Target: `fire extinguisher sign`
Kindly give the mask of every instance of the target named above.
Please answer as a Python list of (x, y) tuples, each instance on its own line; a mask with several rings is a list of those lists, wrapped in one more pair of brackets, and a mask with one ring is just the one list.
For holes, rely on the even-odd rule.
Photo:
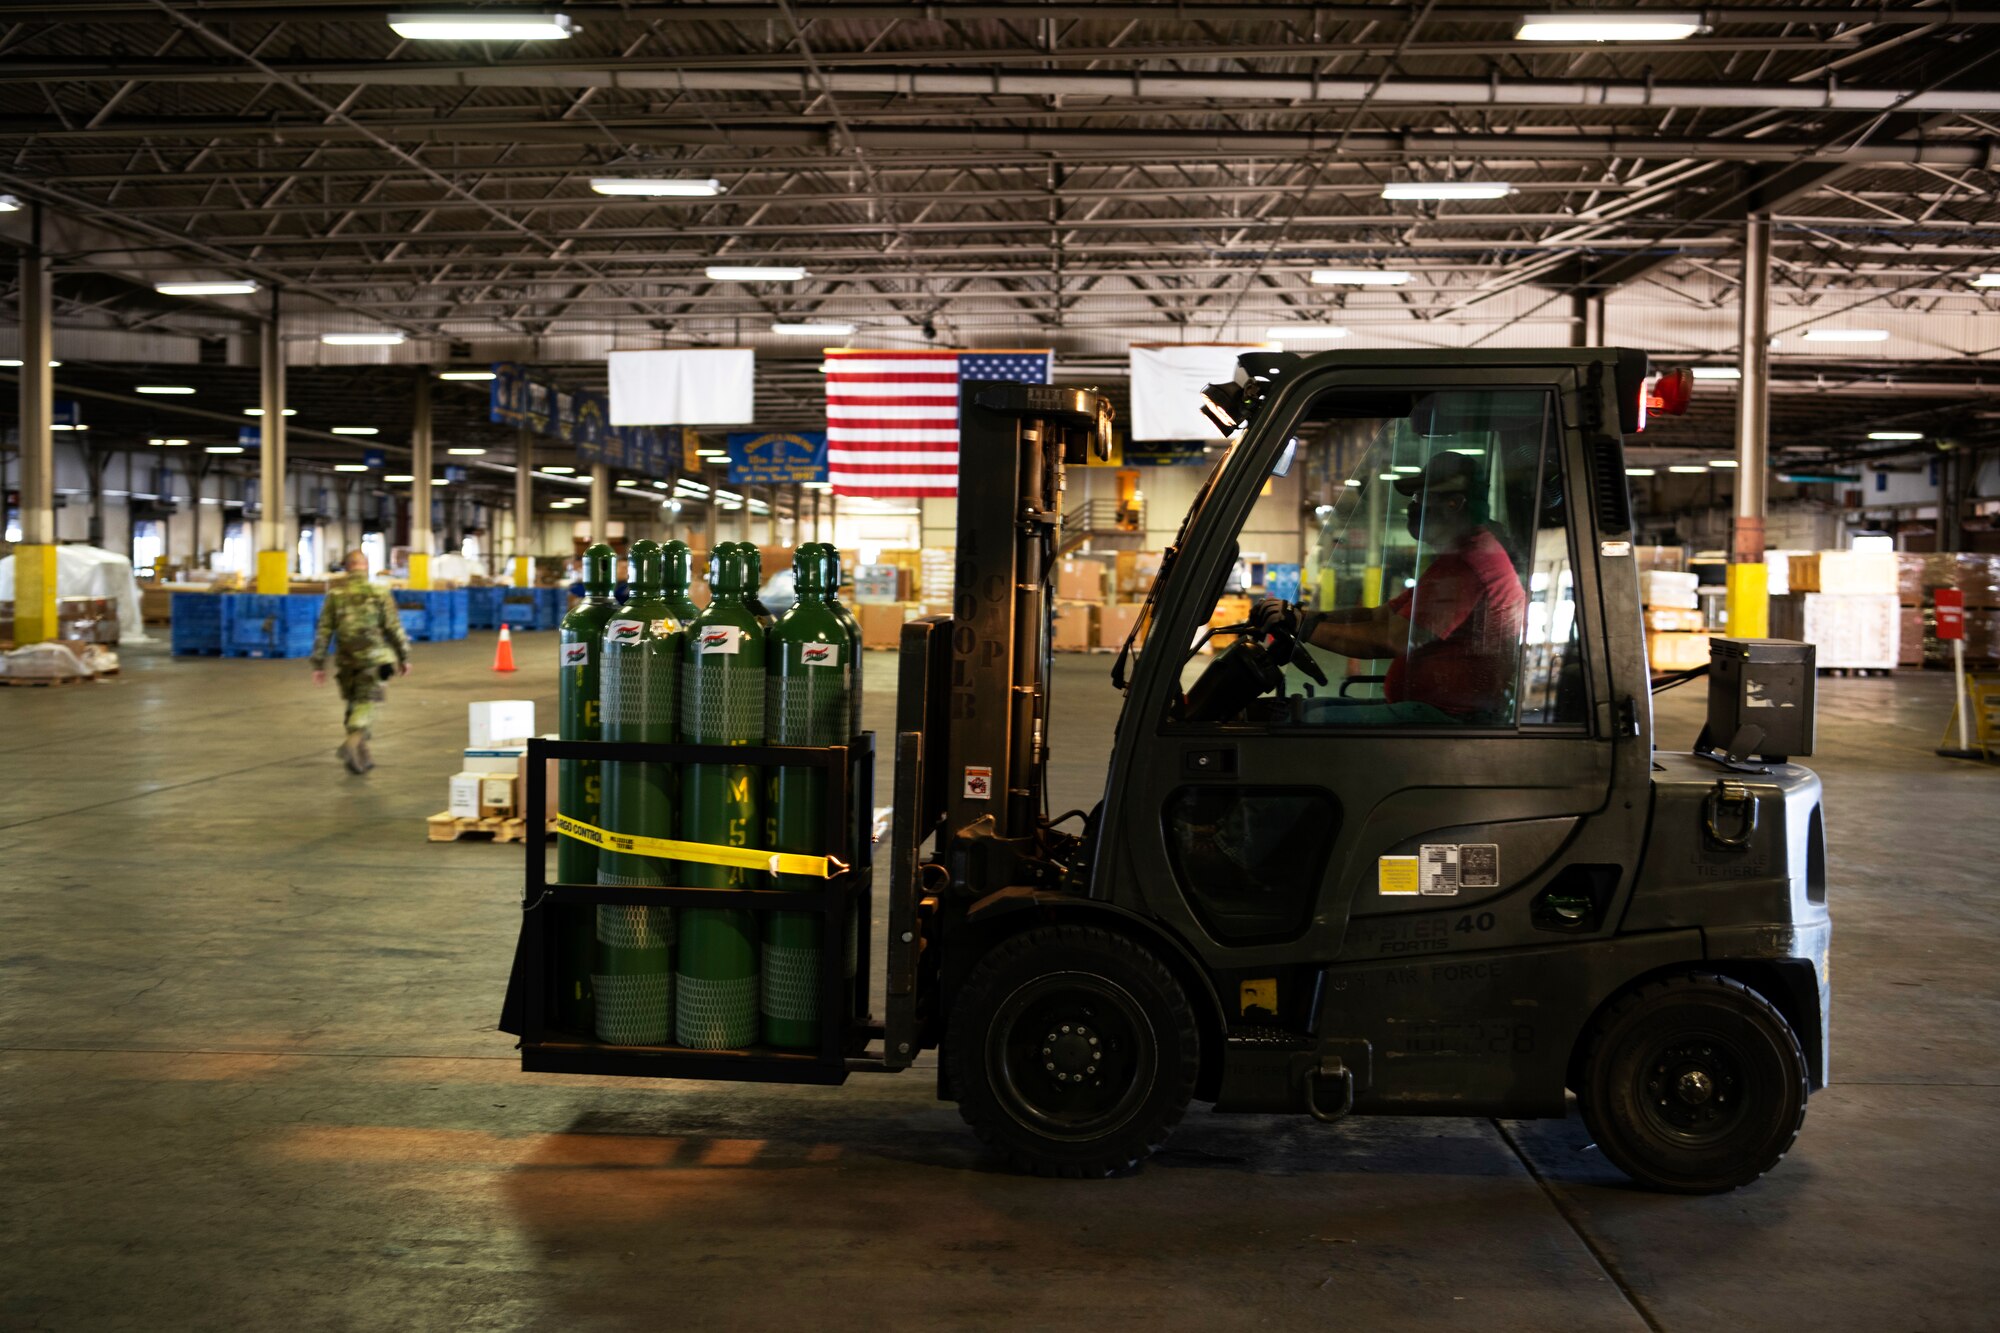
[(992, 768), (988, 766), (967, 766), (964, 771), (964, 798), (986, 800), (991, 798), (992, 778)]
[(1964, 596), (1962, 591), (1953, 589), (1936, 589), (1934, 593), (1935, 624), (1936, 636), (1941, 641), (1962, 640), (1965, 636)]

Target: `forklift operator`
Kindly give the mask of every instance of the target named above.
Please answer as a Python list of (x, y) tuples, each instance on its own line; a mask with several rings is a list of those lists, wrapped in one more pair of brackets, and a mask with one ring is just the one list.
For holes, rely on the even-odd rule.
[(1406, 515), (1409, 533), (1436, 554), (1412, 586), (1382, 605), (1306, 612), (1274, 599), (1258, 603), (1251, 620), (1262, 630), (1277, 628), (1322, 649), (1356, 659), (1390, 659), (1382, 700), (1316, 699), (1308, 712), (1314, 722), (1339, 725), (1447, 724), (1485, 721), (1506, 712), (1515, 678), (1528, 597), (1503, 535), (1489, 522), (1483, 477), (1474, 458), (1449, 451), (1434, 456), (1420, 474), (1396, 479), (1395, 489), (1412, 498)]

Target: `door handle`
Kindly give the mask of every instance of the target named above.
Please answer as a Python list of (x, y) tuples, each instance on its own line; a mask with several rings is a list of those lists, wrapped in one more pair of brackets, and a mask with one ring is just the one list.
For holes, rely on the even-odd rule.
[(1237, 773), (1237, 751), (1235, 746), (1220, 746), (1191, 749), (1184, 752), (1184, 771), (1190, 775), (1210, 777), (1233, 776)]

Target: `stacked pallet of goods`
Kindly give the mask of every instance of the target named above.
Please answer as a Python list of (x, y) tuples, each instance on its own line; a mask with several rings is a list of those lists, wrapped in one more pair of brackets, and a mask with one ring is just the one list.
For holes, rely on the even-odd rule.
[(1771, 636), (1814, 643), (1818, 668), (1834, 670), (1891, 670), (1898, 664), (1901, 621), (1898, 560), (1894, 552), (1827, 551), (1789, 556), (1787, 563), (1787, 592), (1771, 597), (1769, 627)]
[(1678, 569), (1654, 567), (1639, 571), (1649, 668), (1656, 674), (1690, 669), (1704, 665), (1709, 661), (1709, 635), (1700, 606), (1698, 574)]
[(2000, 554), (1975, 552), (1897, 553), (1902, 642), (1899, 661), (1904, 665), (1949, 668), (1953, 660), (1950, 644), (1937, 639), (1935, 627), (1935, 591), (1948, 588), (1960, 592), (1964, 606), (1966, 663), (1971, 670), (2000, 668)]

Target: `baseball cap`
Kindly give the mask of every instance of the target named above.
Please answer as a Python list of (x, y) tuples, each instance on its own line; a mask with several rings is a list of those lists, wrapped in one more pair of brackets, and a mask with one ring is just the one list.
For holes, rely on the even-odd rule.
[(1467, 493), (1473, 491), (1479, 475), (1478, 464), (1469, 456), (1445, 450), (1434, 455), (1419, 474), (1399, 475), (1393, 484), (1396, 490), (1405, 496), (1414, 496), (1420, 491), (1434, 491), (1440, 493)]

